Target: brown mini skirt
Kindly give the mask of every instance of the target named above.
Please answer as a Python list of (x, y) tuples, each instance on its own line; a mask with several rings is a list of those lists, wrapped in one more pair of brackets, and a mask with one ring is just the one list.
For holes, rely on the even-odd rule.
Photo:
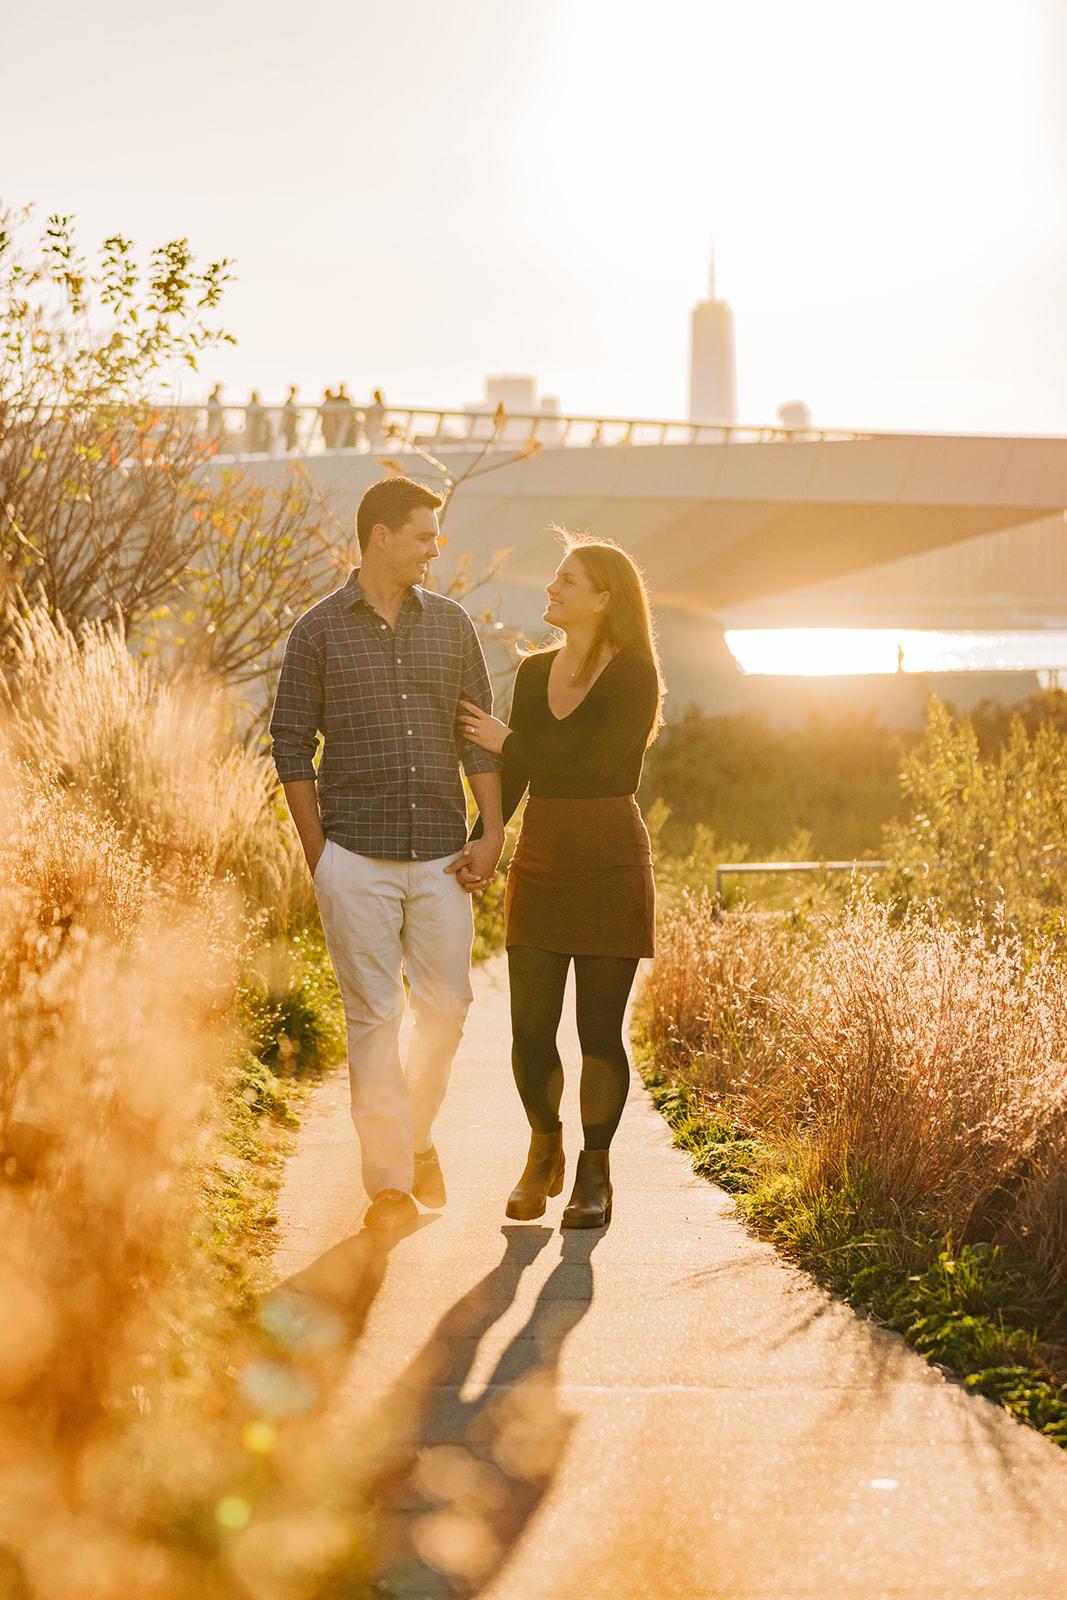
[(649, 835), (634, 796), (589, 799), (529, 798), (519, 838), (507, 875), (505, 894), (505, 945), (524, 946), (570, 955), (599, 955), (640, 958), (654, 955), (655, 891)]

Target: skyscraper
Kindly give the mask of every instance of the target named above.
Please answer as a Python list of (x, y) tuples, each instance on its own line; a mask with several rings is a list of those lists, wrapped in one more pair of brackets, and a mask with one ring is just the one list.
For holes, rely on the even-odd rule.
[(737, 420), (736, 372), (733, 315), (728, 303), (716, 297), (714, 254), (712, 254), (708, 298), (695, 304), (691, 317), (689, 416), (692, 421), (732, 422)]

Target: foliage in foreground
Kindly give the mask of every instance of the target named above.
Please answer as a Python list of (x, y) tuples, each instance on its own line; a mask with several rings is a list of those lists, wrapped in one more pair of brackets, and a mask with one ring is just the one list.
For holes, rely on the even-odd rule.
[(648, 1076), (658, 1103), (700, 1171), (736, 1193), (744, 1214), (794, 1259), (905, 1334), (924, 1354), (945, 1364), (1062, 1443), (1067, 1443), (1067, 1073), (1067, 973), (1049, 951), (911, 917), (895, 926), (887, 910), (861, 900), (839, 921), (797, 926), (739, 914), (716, 920), (709, 900), (696, 898), (670, 919), (640, 1001), (638, 1023)]
[(273, 774), (268, 764), (233, 745), (225, 701), (205, 685), (173, 685), (152, 663), (133, 657), (116, 627), (97, 623), (76, 634), (39, 608), (16, 622), (11, 641), (13, 656), (9, 678), (0, 681), (0, 711), (8, 711), (5, 751), (28, 804), (24, 839), (47, 838), (49, 821), (59, 810), (85, 807), (110, 827), (137, 860), (126, 881), (180, 893), (182, 883), (231, 882), (249, 916), (263, 929), (282, 928), (306, 915), (311, 901), (305, 867), (292, 830), (278, 827)]
[(168, 697), (147, 668), (125, 668), (118, 636), (94, 629), (80, 645), (42, 614), (21, 634), (0, 729), (0, 938), (7, 958), (0, 973), (0, 1363), (0, 1592), (28, 1600), (124, 1600), (131, 1592), (148, 1600), (356, 1600), (365, 1593), (367, 1528), (361, 1492), (329, 1437), (328, 1405), (343, 1328), (256, 1306), (281, 1162), (304, 1077), (337, 1042), (339, 1022), (320, 944), (308, 933), (286, 948), (275, 908), (259, 899), (285, 888), (291, 846), (269, 799), (262, 762), (204, 738), (212, 719), (193, 698)]

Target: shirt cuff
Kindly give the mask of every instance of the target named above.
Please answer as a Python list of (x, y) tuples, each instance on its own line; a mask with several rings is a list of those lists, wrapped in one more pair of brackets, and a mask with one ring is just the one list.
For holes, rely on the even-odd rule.
[(489, 774), (498, 773), (502, 770), (502, 762), (500, 757), (477, 746), (468, 744), (461, 755), (462, 765), (467, 775)]
[(282, 784), (301, 781), (315, 781), (316, 775), (314, 765), (310, 759), (299, 757), (274, 756), (273, 760), (279, 779)]

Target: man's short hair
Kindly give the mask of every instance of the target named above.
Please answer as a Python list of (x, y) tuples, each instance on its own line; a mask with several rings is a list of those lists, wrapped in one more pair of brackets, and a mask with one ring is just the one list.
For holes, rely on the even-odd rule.
[(368, 545), (371, 531), (376, 524), (383, 524), (396, 532), (402, 526), (414, 510), (423, 506), (435, 511), (443, 505), (443, 497), (421, 483), (404, 476), (393, 476), (378, 481), (365, 492), (358, 507), (356, 521), (356, 532), (361, 551), (365, 551)]

